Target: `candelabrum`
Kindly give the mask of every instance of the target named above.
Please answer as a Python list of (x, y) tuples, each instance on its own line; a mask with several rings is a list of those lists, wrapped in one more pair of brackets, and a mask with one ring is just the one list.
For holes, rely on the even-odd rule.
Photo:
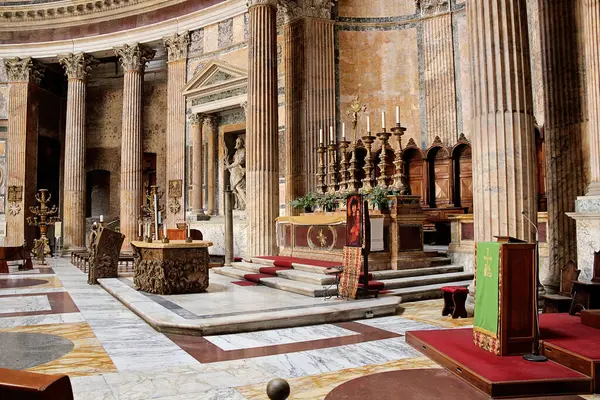
[[(164, 215), (165, 205), (159, 205), (159, 201), (163, 198), (164, 192), (156, 185), (150, 186), (147, 194), (146, 195), (146, 200), (142, 207), (142, 217), (145, 222), (149, 222), (154, 226), (154, 231), (155, 239), (158, 239), (159, 225), (163, 221), (160, 221), (160, 217)], [(151, 232), (149, 236), (152, 236)]]
[(349, 176), (347, 184), (347, 190), (352, 193), (358, 192), (360, 187), (360, 183), (358, 177), (358, 161), (356, 157), (357, 142), (355, 141), (352, 146), (351, 154), (352, 153), (349, 165), (350, 165), (348, 170)]
[(398, 146), (395, 152), (395, 161), (394, 159), (395, 171), (396, 171), (393, 177), (393, 183), (392, 185), (393, 189), (398, 191), (402, 195), (411, 195), (411, 190), (404, 173), (404, 162), (402, 158), (403, 149), (402, 148), (402, 137), (407, 129), (397, 123), (395, 127), (391, 129), (398, 142)]
[(48, 226), (54, 225), (59, 220), (56, 215), (58, 212), (56, 205), (49, 207), (51, 195), (47, 189), (40, 189), (35, 197), (40, 206), (30, 206), (30, 212), (34, 215), (27, 217), (27, 221), (30, 226), (37, 226), (40, 230), (40, 239), (36, 240), (35, 239), (33, 252), (37, 258), (41, 260), (43, 265), (45, 256), (51, 255), (51, 251), (48, 243), (47, 232)]
[(337, 177), (337, 161), (336, 163), (337, 144), (331, 142), (327, 147), (329, 154), (329, 166), (328, 170), (329, 180), (328, 193), (334, 194), (336, 193)]
[(372, 144), (376, 137), (371, 135), (369, 131), (367, 135), (362, 137), (362, 141), (364, 145), (366, 150), (364, 170), (365, 176), (363, 180), (363, 184), (362, 188), (366, 190), (371, 190), (374, 185), (373, 172), (374, 168), (372, 154)]
[(348, 168), (350, 164), (348, 158), (347, 150), (351, 142), (343, 140), (339, 142), (339, 146), (341, 155), (340, 166), (340, 179), (339, 192), (348, 192), (348, 187), (349, 173)]
[(379, 187), (383, 189), (387, 189), (388, 185), (387, 184), (388, 178), (386, 168), (387, 170), (387, 155), (386, 151), (388, 142), (390, 135), (383, 127), (383, 131), (377, 134), (377, 136), (381, 142), (380, 162), (379, 164), (380, 174), (377, 180)]
[(327, 190), (327, 186), (325, 181), (326, 173), (325, 157), (326, 147), (321, 143), (317, 150), (319, 157), (319, 162), (317, 176), (317, 185), (318, 191), (325, 194)]

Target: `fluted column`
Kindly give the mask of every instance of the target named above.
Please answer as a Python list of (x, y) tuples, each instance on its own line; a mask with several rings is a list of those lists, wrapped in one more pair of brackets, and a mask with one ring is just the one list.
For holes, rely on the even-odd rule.
[(278, 158), (278, 116), (277, 71), (277, 37), (276, 20), (277, 2), (273, 0), (250, 0), (248, 4), (249, 8), (249, 49), (247, 147), (247, 182), (248, 238), (247, 255), (252, 256), (277, 254), (275, 230), (275, 218), (279, 215)]
[(424, 74), (427, 130), (427, 145), (433, 144), (435, 138), (439, 137), (445, 146), (451, 146), (457, 142), (458, 137), (456, 119), (456, 103), (454, 57), (452, 23), (452, 14), (443, 15), (423, 20), (423, 40)]
[(86, 181), (85, 156), (86, 150), (85, 114), (86, 96), (86, 79), (95, 61), (92, 57), (81, 53), (75, 54), (71, 53), (58, 59), (65, 69), (68, 80), (65, 143), (64, 172), (63, 227), (63, 249), (80, 249), (85, 248), (85, 239)]
[(539, 2), (539, 14), (543, 87), (544, 92), (543, 113), (545, 117), (544, 126), (548, 213), (548, 235), (549, 263), (548, 268), (541, 268), (540, 277), (548, 292), (557, 292), (560, 282), (560, 269), (566, 266), (568, 261), (577, 259), (576, 222), (567, 216), (565, 212), (574, 212), (576, 196), (585, 194), (586, 184), (583, 158), (584, 112), (584, 99), (581, 95), (584, 83), (579, 64), (583, 56), (582, 49), (579, 45), (579, 28), (577, 10), (572, 0), (554, 0)]
[(203, 134), (206, 138), (207, 146), (207, 183), (206, 181), (207, 186), (206, 213), (209, 215), (214, 215), (216, 210), (216, 178), (217, 168), (216, 159), (217, 117), (212, 115), (205, 115), (202, 120), (203, 120), (202, 130)]
[(120, 207), (120, 230), (125, 236), (124, 249), (129, 248), (129, 242), (137, 237), (137, 221), (140, 214), (143, 193), (142, 180), (142, 107), (143, 77), (146, 63), (154, 57), (155, 51), (144, 48), (135, 43), (115, 49), (117, 55), (124, 71), (121, 160)]
[(7, 207), (6, 220), (7, 226), (5, 246), (21, 246), (26, 239), (29, 246), (34, 235), (28, 229), (25, 219), (29, 213), (28, 209), (35, 202), (34, 197), (37, 187), (37, 153), (38, 131), (38, 106), (35, 93), (41, 81), (43, 74), (43, 69), (30, 58), (21, 59), (20, 58), (4, 60), (9, 83), (8, 118), (8, 139), (9, 153), (7, 159), (7, 190), (12, 186), (20, 187), (22, 191), (22, 200), (18, 202), (8, 202)]
[[(185, 183), (185, 99), (182, 94), (182, 90), (186, 84), (186, 64), (188, 48), (190, 42), (188, 31), (163, 39), (168, 55), (167, 113), (166, 163), (166, 172), (167, 182), (178, 179)], [(172, 225), (185, 219), (185, 200), (180, 197), (179, 202), (181, 206), (178, 212), (174, 214), (170, 212), (167, 215), (167, 224)], [(186, 191), (182, 189), (182, 195)]]
[[(325, 133), (329, 132), (329, 126), (336, 126), (334, 34), (334, 23), (331, 19), (331, 1), (279, 0), (285, 12), (285, 26), (284, 30), (285, 48), (286, 146), (286, 203), (301, 195), (316, 189), (316, 176), (318, 164), (317, 152), (320, 128)], [(325, 145), (329, 144), (329, 135), (325, 135)], [(288, 207), (288, 213), (295, 211)]]
[(203, 145), (202, 118), (197, 114), (193, 114), (190, 118), (190, 134), (192, 142), (192, 194), (191, 203), (192, 213), (198, 217), (204, 216), (203, 195), (202, 189), (203, 183), (203, 164), (204, 160), (203, 155)]
[(470, 41), (472, 72), (472, 110), (474, 199), (475, 241), (491, 241), (494, 235), (508, 235), (526, 240), (533, 239), (531, 227), (522, 214), (527, 215), (535, 224), (537, 220), (537, 205), (535, 181), (535, 159), (534, 124), (532, 112), (532, 84), (530, 68), (526, 0), (472, 0), (467, 3), (467, 13)]
[(600, 0), (581, 0), (583, 3), (583, 17), (585, 36), (585, 62), (587, 95), (588, 125), (588, 131), (590, 147), (590, 152), (589, 156), (591, 171), (591, 181), (589, 185), (587, 195), (590, 196), (600, 196)]

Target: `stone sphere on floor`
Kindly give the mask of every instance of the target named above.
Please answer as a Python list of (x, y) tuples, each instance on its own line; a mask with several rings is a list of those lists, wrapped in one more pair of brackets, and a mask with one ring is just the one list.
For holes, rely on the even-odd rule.
[(289, 383), (285, 380), (280, 378), (275, 378), (268, 383), (267, 388), (267, 394), (270, 400), (284, 400), (288, 398), (290, 394), (290, 387)]

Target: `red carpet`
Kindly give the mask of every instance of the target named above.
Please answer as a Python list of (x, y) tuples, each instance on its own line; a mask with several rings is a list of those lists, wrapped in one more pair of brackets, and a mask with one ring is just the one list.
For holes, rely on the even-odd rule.
[(540, 314), (540, 327), (541, 339), (545, 342), (583, 356), (593, 360), (600, 360), (600, 330), (584, 325), (580, 321), (580, 317), (565, 314)]
[(288, 270), (292, 268), (276, 267), (261, 267), (258, 271), (262, 274), (266, 274), (274, 276), (277, 276), (277, 271), (284, 270)]
[(244, 287), (249, 286), (256, 286), (259, 284), (254, 282), (248, 281), (232, 281), (231, 283), (236, 285)]
[(263, 278), (272, 278), (273, 276), (274, 275), (264, 274), (246, 274), (243, 278), (251, 282), (260, 283), (260, 280)]
[(335, 267), (339, 267), (343, 265), (338, 262), (334, 262), (318, 260), (301, 258), (292, 257), (284, 256), (261, 256), (255, 258), (259, 258), (274, 261), (274, 266), (286, 267), (291, 268), (294, 263), (321, 267), (328, 268)]
[(572, 378), (586, 378), (586, 376), (556, 363), (551, 361), (543, 363), (533, 363), (526, 361), (520, 356), (499, 357), (481, 349), (473, 344), (473, 333), (472, 328), (462, 329), (419, 331), (407, 333), (434, 348), (449, 358), (463, 365), (479, 375), (493, 383), (497, 382), (518, 381), (546, 380)]

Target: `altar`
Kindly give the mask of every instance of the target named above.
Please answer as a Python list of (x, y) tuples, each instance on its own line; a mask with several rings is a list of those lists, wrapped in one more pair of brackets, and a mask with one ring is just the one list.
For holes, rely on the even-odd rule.
[(209, 286), (209, 273), (208, 269), (209, 261), (208, 247), (212, 246), (212, 242), (197, 240), (190, 242), (182, 240), (172, 240), (166, 243), (156, 241), (151, 243), (139, 241), (132, 241), (131, 245), (134, 256), (134, 285), (141, 291), (158, 294), (172, 294), (195, 293), (204, 291)]

